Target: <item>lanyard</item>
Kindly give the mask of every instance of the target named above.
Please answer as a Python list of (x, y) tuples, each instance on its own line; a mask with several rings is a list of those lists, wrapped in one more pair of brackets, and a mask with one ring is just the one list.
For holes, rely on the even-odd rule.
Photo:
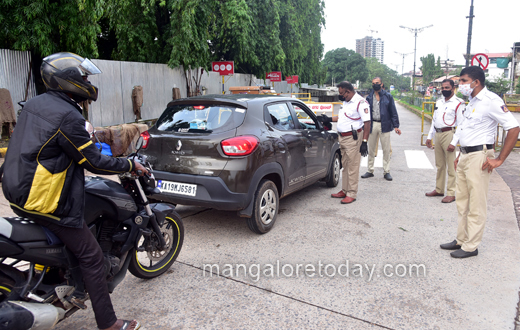
[(455, 123), (457, 119), (457, 111), (460, 106), (463, 103), (459, 103), (456, 108), (455, 111), (455, 117), (453, 123), (450, 124), (446, 123), (445, 119), (446, 111), (443, 115), (443, 121), (445, 125), (449, 126), (453, 126)]
[[(353, 118), (347, 115), (346, 110), (344, 113), (346, 117), (352, 120), (356, 121), (361, 119), (361, 117), (355, 118)], [(360, 100), (358, 104), (357, 109), (358, 115), (359, 113), (359, 107), (362, 102), (366, 102), (364, 100)]]

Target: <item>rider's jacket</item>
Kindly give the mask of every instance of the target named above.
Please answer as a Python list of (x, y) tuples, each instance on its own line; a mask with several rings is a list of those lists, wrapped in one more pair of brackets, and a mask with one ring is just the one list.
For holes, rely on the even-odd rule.
[(85, 120), (80, 113), (81, 109), (77, 103), (64, 93), (51, 91), (35, 97), (28, 101), (21, 112), (9, 144), (5, 159), (2, 186), (3, 192), (15, 213), (25, 216), (30, 215), (60, 225), (72, 227), (82, 227), (84, 202), (84, 168), (96, 174), (114, 174), (133, 170), (135, 166), (132, 160), (103, 156), (93, 143), (85, 127)]

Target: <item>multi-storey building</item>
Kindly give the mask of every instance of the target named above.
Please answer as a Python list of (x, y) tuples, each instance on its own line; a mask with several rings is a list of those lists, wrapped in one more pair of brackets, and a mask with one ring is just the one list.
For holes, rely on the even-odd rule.
[(366, 38), (356, 40), (356, 53), (358, 53), (362, 56), (366, 58), (367, 57), (372, 57), (377, 58), (380, 63), (383, 63), (384, 57), (384, 42), (379, 38), (374, 38), (370, 36), (364, 37)]

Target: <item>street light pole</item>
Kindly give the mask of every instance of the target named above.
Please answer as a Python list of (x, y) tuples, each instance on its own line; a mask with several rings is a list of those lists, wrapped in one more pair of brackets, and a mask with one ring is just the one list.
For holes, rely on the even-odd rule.
[(400, 75), (403, 75), (404, 71), (404, 60), (405, 56), (412, 54), (414, 52), (406, 53), (401, 53), (394, 51), (397, 55), (398, 54), (402, 56), (402, 74)]
[(466, 58), (465, 67), (469, 67), (470, 61), (470, 56), (471, 56), (470, 52), (471, 46), (472, 28), (473, 16), (474, 18), (473, 11), (473, 0), (471, 0), (470, 12), (470, 16), (465, 17), (468, 18), (469, 18), (468, 37), (467, 43), (467, 47)]
[(412, 78), (413, 82), (412, 89), (412, 93), (416, 92), (415, 91), (415, 84), (416, 64), (416, 47), (417, 37), (417, 33), (421, 32), (425, 29), (433, 26), (434, 25), (430, 25), (420, 28), (411, 28), (403, 26), (400, 26), (400, 28), (407, 29), (411, 32), (414, 33), (415, 40), (414, 53), (414, 63), (413, 76)]

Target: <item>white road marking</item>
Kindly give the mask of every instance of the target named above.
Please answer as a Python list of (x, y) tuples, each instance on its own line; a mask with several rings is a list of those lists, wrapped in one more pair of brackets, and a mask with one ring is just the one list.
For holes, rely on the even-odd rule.
[(421, 169), (433, 169), (433, 167), (426, 155), (424, 151), (420, 150), (405, 150), (405, 155), (408, 167), (410, 168)]

